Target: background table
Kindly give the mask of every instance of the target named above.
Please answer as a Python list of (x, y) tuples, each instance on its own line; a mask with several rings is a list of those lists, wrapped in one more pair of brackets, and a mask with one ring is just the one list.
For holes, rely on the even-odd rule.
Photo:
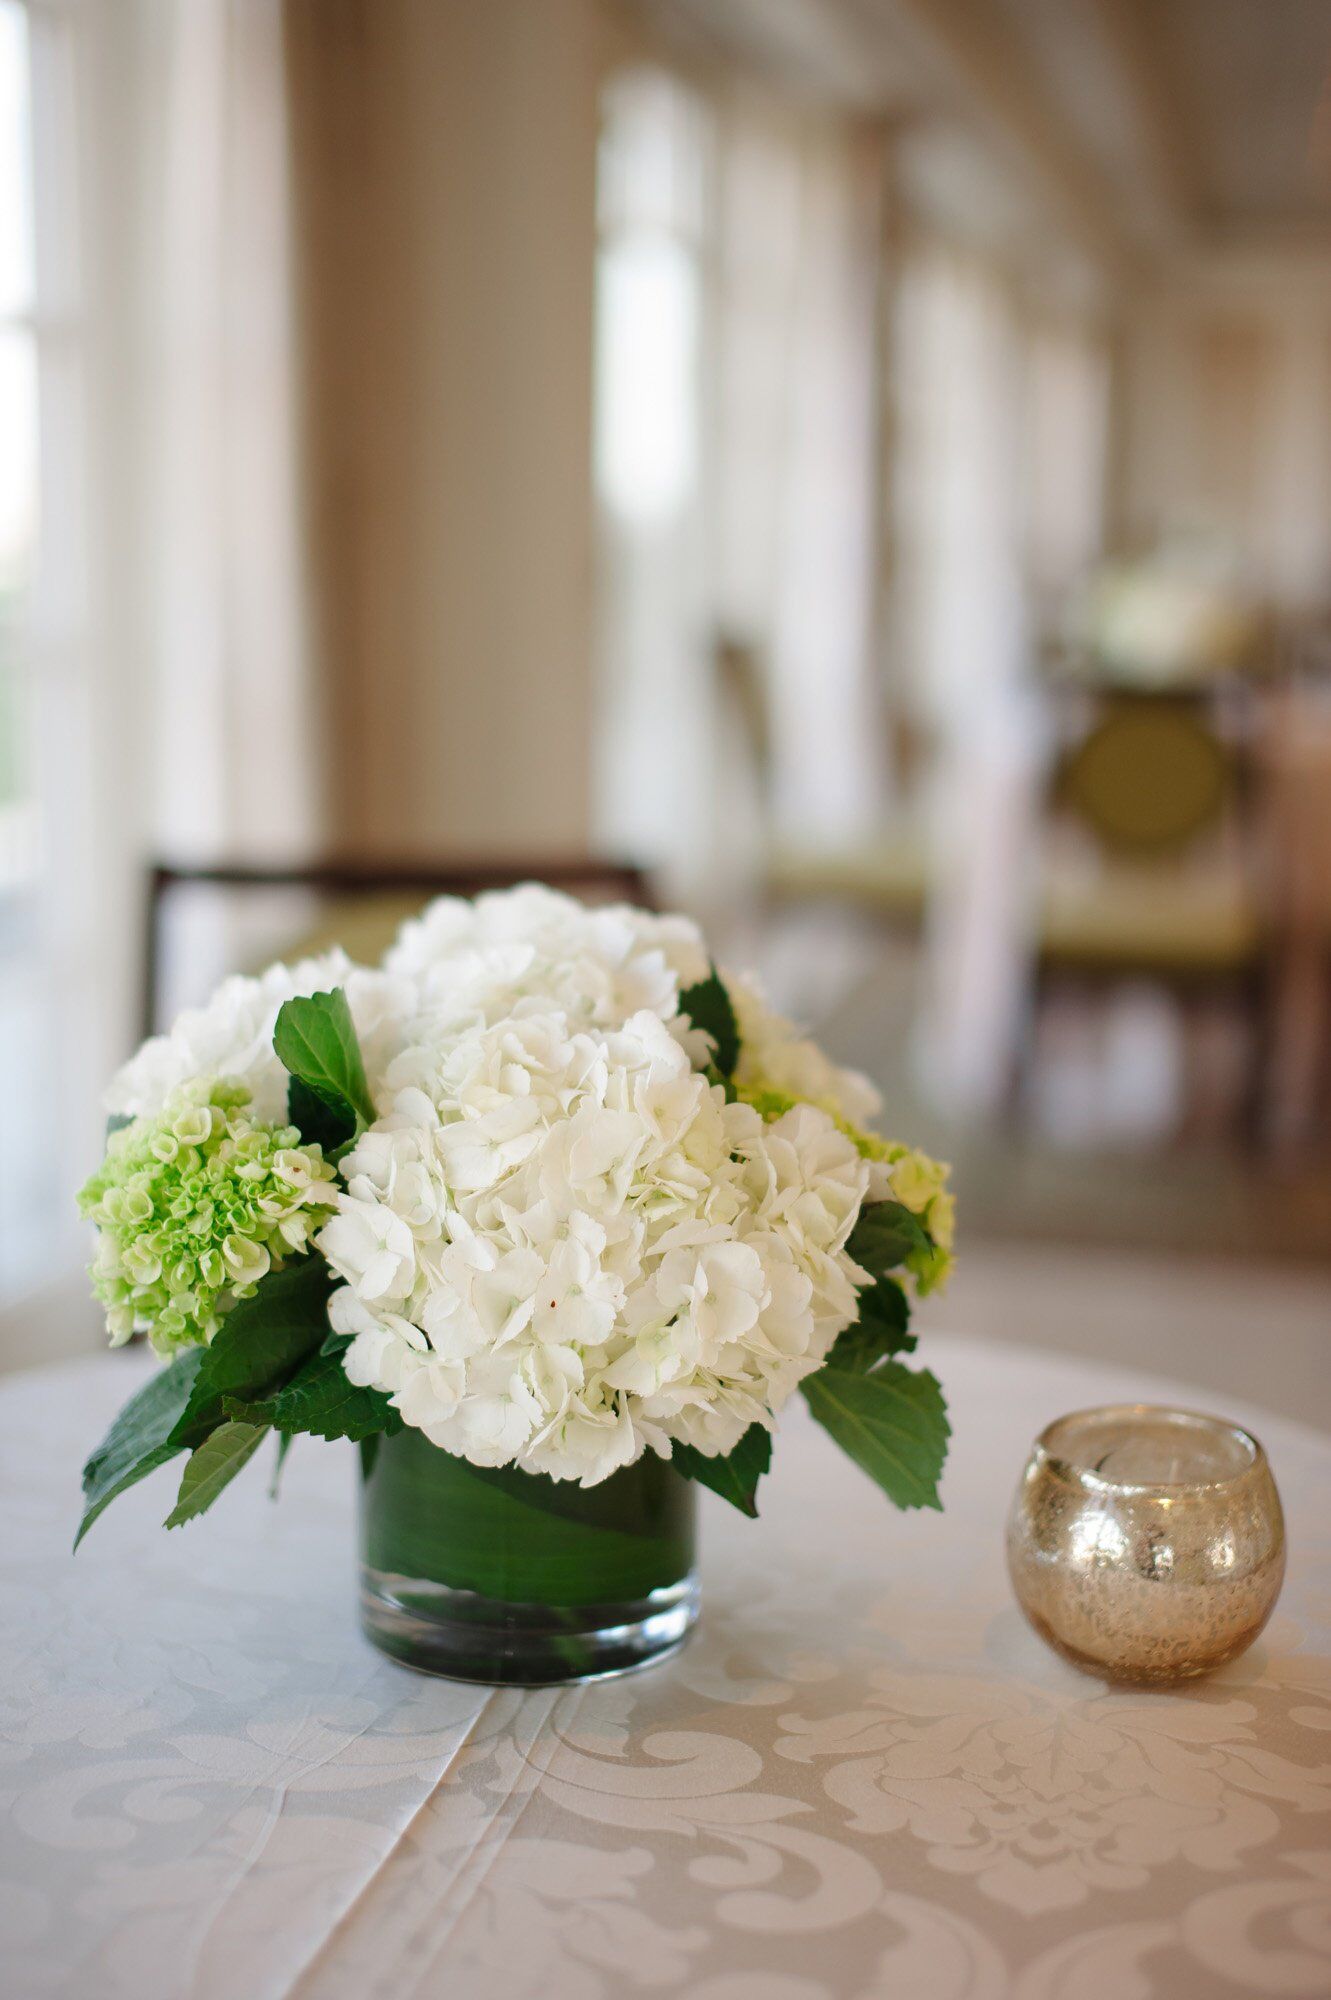
[(1057, 1663), (1019, 1620), (1002, 1569), (1001, 1522), (1032, 1433), (1061, 1410), (1127, 1395), (1207, 1402), (1194, 1391), (1030, 1353), (931, 1339), (954, 1405), (955, 1436), (945, 1515), (898, 1516), (802, 1415), (787, 1421), (758, 1525), (707, 1497), (704, 1508), (704, 1623), (681, 1657), (642, 1675), (579, 1690), (490, 1692), (417, 1677), (373, 1654), (353, 1624), (353, 1458), (349, 1448), (298, 1440), (275, 1508), (256, 1465), (202, 1522), (165, 1534), (170, 1471), (118, 1501), (71, 1562), (77, 1466), (144, 1365), (112, 1356), (0, 1385), (3, 1512), (0, 1784), (10, 1816), (0, 1868), (4, 1993), (98, 2000), (410, 2000), (595, 2000), (686, 1991), (693, 2000), (1108, 2000), (1331, 1992), (1331, 1630), (1331, 1441), (1240, 1409), (1267, 1443), (1290, 1514), (1291, 1569), (1283, 1601), (1260, 1646), (1217, 1678), (1176, 1694), (1109, 1691)]

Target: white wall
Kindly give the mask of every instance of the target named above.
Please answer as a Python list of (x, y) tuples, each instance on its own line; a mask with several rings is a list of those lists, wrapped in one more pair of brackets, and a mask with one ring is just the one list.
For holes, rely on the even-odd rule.
[(591, 395), (597, 100), (604, 26), (599, 0), (453, 0), (433, 7), (388, 0), (329, 9), (296, 3), (291, 36), (304, 288), (315, 594), (330, 717), (330, 819), (336, 841), (363, 851), (538, 853), (586, 846), (589, 821), (592, 590)]

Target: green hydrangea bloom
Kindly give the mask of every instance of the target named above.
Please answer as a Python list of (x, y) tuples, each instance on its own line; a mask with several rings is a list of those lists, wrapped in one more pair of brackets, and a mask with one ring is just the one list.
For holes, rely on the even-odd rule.
[(955, 1230), (955, 1199), (946, 1186), (950, 1168), (922, 1152), (855, 1126), (828, 1100), (802, 1100), (760, 1081), (734, 1086), (739, 1099), (755, 1108), (766, 1123), (775, 1121), (802, 1101), (809, 1101), (826, 1112), (840, 1131), (853, 1143), (862, 1157), (890, 1167), (893, 1197), (917, 1216), (932, 1240), (930, 1250), (913, 1252), (906, 1262), (922, 1295), (944, 1286), (954, 1263), (952, 1252)]
[(123, 1344), (137, 1328), (145, 1328), (159, 1354), (211, 1340), (227, 1310), (291, 1255), (304, 1253), (335, 1202), (335, 1172), (318, 1145), (303, 1145), (295, 1127), (260, 1123), (248, 1116), (249, 1092), (227, 1079), (200, 1079), (175, 1092), (158, 1117), (136, 1119), (110, 1137), (104, 1162), (79, 1194), (79, 1207), (101, 1232), (91, 1274), (95, 1292), (105, 1305), (112, 1345)]

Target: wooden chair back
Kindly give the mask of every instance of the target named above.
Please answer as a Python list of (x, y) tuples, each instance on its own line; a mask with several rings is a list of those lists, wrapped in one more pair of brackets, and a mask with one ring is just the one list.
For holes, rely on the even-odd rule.
[[(165, 927), (171, 903), (182, 890), (206, 886), (241, 894), (286, 890), (310, 892), (324, 903), (361, 907), (377, 902), (393, 905), (396, 917), (438, 895), (470, 896), (535, 880), (594, 902), (624, 901), (648, 908), (657, 907), (649, 873), (633, 864), (589, 857), (543, 858), (528, 860), (489, 860), (368, 862), (334, 859), (302, 864), (220, 863), (200, 866), (161, 859), (150, 863), (146, 876), (141, 992), (141, 1026), (145, 1037), (161, 1028)], [(314, 940), (305, 940), (302, 953), (314, 949)]]

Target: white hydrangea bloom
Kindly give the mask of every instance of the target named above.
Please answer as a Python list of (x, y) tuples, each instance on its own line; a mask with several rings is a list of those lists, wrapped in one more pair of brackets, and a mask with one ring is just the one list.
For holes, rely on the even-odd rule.
[(880, 1093), (864, 1074), (836, 1066), (813, 1041), (802, 1037), (794, 1024), (771, 1009), (756, 980), (726, 974), (726, 984), (736, 1011), (741, 1037), (741, 1056), (736, 1075), (740, 1085), (777, 1091), (827, 1108), (857, 1126), (869, 1125), (883, 1107)]
[(182, 1012), (168, 1033), (150, 1038), (114, 1076), (103, 1098), (107, 1112), (129, 1117), (158, 1116), (175, 1090), (202, 1078), (233, 1078), (251, 1093), (251, 1116), (262, 1123), (285, 1121), (288, 1075), (274, 1052), (273, 1036), (278, 1010), (287, 999), (341, 986), (346, 990), (373, 1090), (377, 1073), (401, 1044), (401, 1022), (414, 1011), (415, 993), (408, 982), (355, 966), (340, 949), (290, 966), (278, 962), (256, 977), (237, 975), (227, 978), (203, 1007)]
[(800, 1102), (769, 1118), (706, 1081), (711, 1045), (680, 1011), (681, 993), (710, 970), (699, 932), (688, 920), (619, 907), (589, 910), (569, 897), (533, 885), (467, 902), (445, 897), (404, 928), (381, 973), (353, 966), (341, 952), (225, 982), (209, 1002), (145, 1045), (112, 1083), (108, 1107), (133, 1116), (157, 1113), (174, 1091), (200, 1077), (232, 1077), (250, 1093), (254, 1119), (283, 1118), (288, 1079), (271, 1046), (277, 1011), (288, 997), (341, 986), (347, 991), (378, 1116), (341, 1164), (345, 1184), (317, 1243), (342, 1285), (330, 1302), (333, 1327), (351, 1337), (344, 1364), (352, 1381), (381, 1389), (436, 1444), (479, 1465), (509, 1464), (593, 1485), (650, 1448), (666, 1456), (677, 1439), (711, 1455), (729, 1451), (753, 1422), (767, 1424), (856, 1313), (860, 1272), (845, 1247), (867, 1192), (884, 1177), (836, 1122), (867, 1117), (877, 1101), (869, 1085), (828, 1063), (748, 987), (734, 985), (746, 1047), (741, 1075)]
[(354, 1337), (343, 1362), (352, 1381), (389, 1392), (404, 1418), (448, 1451), (482, 1465), (508, 1464), (593, 1485), (651, 1448), (666, 1456), (677, 1438), (710, 1455), (730, 1450), (750, 1424), (771, 1418), (854, 1316), (860, 1272), (844, 1248), (868, 1186), (869, 1168), (825, 1111), (801, 1104), (770, 1125), (695, 1070), (676, 1016), (677, 988), (706, 969), (693, 927), (628, 912), (585, 912), (544, 891), (436, 907), (405, 933), (389, 964), (431, 992), (418, 1039), (387, 1068), (379, 1119), (343, 1163), (348, 1187), (318, 1244), (346, 1286), (332, 1298), (333, 1325)]
[(572, 1023), (613, 1029), (644, 1009), (667, 1021), (677, 1015), (679, 990), (707, 977), (710, 965), (699, 930), (687, 917), (658, 915), (625, 905), (590, 908), (565, 894), (532, 884), (467, 900), (442, 897), (406, 925), (384, 961), (387, 973), (413, 982), (421, 992), (421, 1028), (436, 1035), (493, 1022), (528, 1009), (563, 1009)]

